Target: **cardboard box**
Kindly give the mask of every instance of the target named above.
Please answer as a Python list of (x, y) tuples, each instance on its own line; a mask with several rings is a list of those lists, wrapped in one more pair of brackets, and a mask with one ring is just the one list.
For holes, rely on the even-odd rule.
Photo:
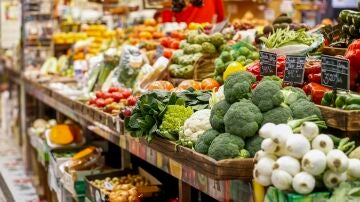
[(89, 182), (97, 179), (101, 180), (106, 178), (107, 177), (113, 178), (114, 177), (119, 177), (124, 176), (128, 174), (138, 174), (144, 177), (150, 182), (150, 186), (137, 187), (138, 192), (145, 198), (150, 197), (156, 197), (159, 193), (161, 189), (162, 183), (159, 181), (154, 177), (143, 169), (139, 167), (138, 170), (131, 170), (117, 171), (105, 173), (94, 175), (90, 175), (86, 176), (86, 197), (95, 202), (104, 202), (105, 195), (101, 193), (100, 189), (92, 185), (92, 184)]

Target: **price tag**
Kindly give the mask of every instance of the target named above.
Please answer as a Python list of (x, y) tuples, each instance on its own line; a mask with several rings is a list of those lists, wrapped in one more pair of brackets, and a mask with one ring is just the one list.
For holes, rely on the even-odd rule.
[(284, 80), (284, 82), (289, 83), (302, 84), (304, 80), (304, 67), (306, 59), (306, 56), (296, 56), (288, 55), (286, 57)]
[(350, 75), (349, 60), (347, 59), (330, 56), (326, 55), (322, 55), (321, 62), (321, 84), (328, 87), (333, 88), (337, 88), (345, 90), (349, 90), (350, 86)]
[(276, 53), (272, 53), (264, 51), (260, 51), (260, 75), (263, 76), (269, 76), (276, 75), (277, 73), (276, 62), (277, 64), (277, 57)]

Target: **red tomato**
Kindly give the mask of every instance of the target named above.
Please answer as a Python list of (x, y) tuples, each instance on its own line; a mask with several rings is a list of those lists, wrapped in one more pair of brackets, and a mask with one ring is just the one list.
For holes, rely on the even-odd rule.
[(96, 103), (97, 107), (104, 107), (105, 105), (105, 100), (102, 98), (100, 98), (96, 100)]
[(122, 110), (122, 115), (123, 113), (124, 117), (130, 117), (132, 113), (132, 111), (128, 108), (126, 108)]
[(169, 47), (171, 40), (171, 38), (167, 37), (163, 37), (165, 38), (161, 38), (160, 43), (161, 45), (165, 47)]
[(163, 56), (168, 59), (170, 59), (172, 57), (173, 51), (169, 49), (165, 49), (163, 53)]
[(96, 91), (95, 94), (97, 98), (104, 98), (104, 93), (100, 91)]
[(89, 105), (97, 104), (96, 103), (96, 99), (90, 99), (89, 101)]
[(106, 92), (106, 94), (105, 92), (103, 97), (104, 99), (111, 98), (112, 97), (111, 93)]
[(108, 105), (114, 102), (114, 99), (110, 97), (110, 98), (105, 99), (104, 101), (105, 105)]
[(127, 105), (132, 106), (136, 105), (137, 101), (137, 98), (131, 95), (131, 97), (130, 95), (127, 99)]
[(127, 90), (123, 92), (122, 91), (122, 95), (124, 99), (127, 99), (131, 94), (131, 92)]
[(180, 42), (176, 40), (173, 40), (171, 44), (170, 43), (170, 48), (175, 49), (179, 49), (180, 46)]
[(116, 87), (110, 87), (108, 91), (110, 93), (116, 92), (120, 92), (120, 89)]
[(123, 100), (123, 94), (119, 92), (114, 92), (111, 94), (113, 99), (114, 99), (115, 102), (119, 102), (122, 98)]

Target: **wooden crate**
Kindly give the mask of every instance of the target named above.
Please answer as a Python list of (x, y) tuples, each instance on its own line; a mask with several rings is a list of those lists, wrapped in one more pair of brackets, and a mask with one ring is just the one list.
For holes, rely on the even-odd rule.
[(360, 110), (344, 110), (325, 106), (317, 105), (320, 109), (324, 118), (325, 121), (328, 126), (334, 128), (344, 131), (360, 131)]
[(213, 179), (218, 180), (226, 180), (233, 179), (250, 180), (252, 179), (252, 175), (254, 164), (253, 158), (241, 159), (229, 159), (217, 161), (210, 157), (197, 152), (191, 149), (182, 146), (176, 145), (176, 143), (171, 141), (159, 138), (155, 138), (151, 143), (146, 142), (146, 140), (142, 139), (140, 140), (142, 144), (146, 144), (151, 148), (162, 153), (180, 163), (196, 170)]

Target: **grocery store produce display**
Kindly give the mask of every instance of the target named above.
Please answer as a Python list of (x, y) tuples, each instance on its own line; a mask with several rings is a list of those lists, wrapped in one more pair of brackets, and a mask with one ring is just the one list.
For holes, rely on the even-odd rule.
[[(217, 25), (208, 23), (172, 24), (160, 23), (153, 19), (145, 19), (143, 23), (110, 30), (105, 25), (95, 24), (84, 26), (76, 32), (60, 32), (51, 36), (55, 45), (71, 44), (70, 48), (58, 58), (49, 56), (44, 63), (25, 70), (19, 77), (27, 93), (72, 119), (64, 122), (59, 114), (55, 120), (38, 116), (28, 129), (30, 142), (39, 154), (54, 172), (55, 179), (51, 189), (56, 190), (62, 186), (71, 193), (73, 198), (86, 196), (90, 201), (140, 201), (161, 196), (167, 187), (137, 165), (132, 169), (115, 170), (107, 165), (117, 154), (109, 156), (109, 141), (167, 173), (220, 201), (278, 201), (339, 201), (356, 201), (360, 178), (360, 159), (357, 134), (360, 130), (360, 87), (358, 19), (360, 15), (357, 11), (344, 10), (340, 12), (341, 39), (334, 41), (339, 26), (330, 28), (325, 26), (312, 27), (296, 23), (288, 16), (282, 15), (269, 24), (245, 15), (244, 19), (235, 19), (218, 32), (211, 33)], [(329, 49), (336, 52), (336, 43), (345, 49), (342, 55), (334, 54), (334, 58), (345, 58), (349, 63), (349, 89), (338, 89), (324, 85), (324, 68), (321, 58), (324, 50)], [(287, 70), (289, 55), (306, 56), (305, 64), (299, 68), (304, 70), (303, 83), (283, 82)], [(276, 54), (274, 61), (275, 72), (269, 76), (261, 76), (264, 59), (260, 57), (260, 50)], [(103, 137), (106, 141), (97, 142), (97, 138), (89, 137), (89, 131)]]

